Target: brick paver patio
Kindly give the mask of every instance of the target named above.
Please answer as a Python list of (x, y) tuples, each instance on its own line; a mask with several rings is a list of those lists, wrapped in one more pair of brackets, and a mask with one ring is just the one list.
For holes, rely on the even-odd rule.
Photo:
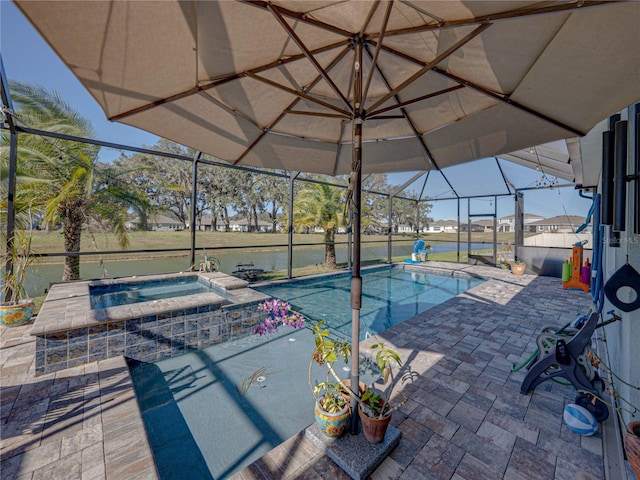
[[(526, 371), (511, 372), (512, 363), (521, 363), (533, 351), (536, 336), (545, 325), (560, 326), (589, 311), (590, 296), (578, 291), (562, 291), (560, 279), (527, 275), (518, 277), (497, 268), (429, 263), (427, 267), (444, 270), (461, 269), (485, 276), (491, 280), (362, 343), (362, 351), (372, 342), (381, 340), (397, 349), (418, 377), (403, 389), (410, 399), (393, 417), (392, 423), (403, 433), (399, 445), (372, 475), (372, 479), (450, 479), (454, 480), (505, 479), (605, 479), (601, 433), (583, 438), (569, 431), (562, 421), (563, 407), (575, 397), (574, 389), (549, 382), (539, 385), (533, 395), (520, 395), (519, 388)], [(27, 326), (0, 329), (1, 432), (0, 473), (3, 479), (101, 479), (158, 478), (126, 364), (122, 356), (36, 377), (34, 363), (35, 345)], [(300, 433), (235, 475), (233, 479), (346, 478), (343, 472)]]

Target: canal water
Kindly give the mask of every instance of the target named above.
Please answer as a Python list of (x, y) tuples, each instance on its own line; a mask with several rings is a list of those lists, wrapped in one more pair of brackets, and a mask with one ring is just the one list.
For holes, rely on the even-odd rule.
[[(120, 261), (116, 255), (106, 256), (102, 266), (97, 262), (81, 262), (80, 274), (82, 279), (93, 279), (185, 271), (189, 269), (189, 257), (187, 253), (183, 256), (166, 258)], [(254, 267), (266, 271), (287, 270), (287, 251), (252, 251), (247, 249), (239, 251), (215, 251), (208, 249), (207, 253), (217, 258), (220, 262), (222, 272), (231, 274), (241, 264), (253, 263)], [(52, 283), (58, 282), (62, 279), (63, 264), (35, 264), (30, 268), (26, 283), (27, 293), (35, 296), (42, 295)], [(303, 249), (294, 247), (292, 262), (293, 268), (297, 268), (324, 263), (324, 245)], [(373, 246), (362, 246), (361, 255), (363, 261), (387, 259), (387, 244)], [(413, 244), (407, 242), (402, 244), (393, 243), (393, 256), (405, 255), (410, 258)], [(456, 252), (457, 243), (432, 244), (431, 253)], [(347, 263), (347, 247), (336, 247), (337, 263)], [(490, 248), (487, 244), (473, 243), (472, 249)], [(196, 263), (201, 260), (201, 252), (196, 251)], [(466, 245), (461, 244), (461, 250)]]

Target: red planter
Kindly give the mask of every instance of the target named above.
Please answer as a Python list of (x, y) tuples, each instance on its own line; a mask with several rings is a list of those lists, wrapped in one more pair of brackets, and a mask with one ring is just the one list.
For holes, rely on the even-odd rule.
[(636, 478), (640, 479), (640, 421), (634, 421), (627, 424), (624, 436), (624, 445), (626, 454)]
[(365, 438), (372, 443), (381, 443), (384, 439), (392, 415), (391, 412), (386, 416), (380, 419), (367, 416), (362, 410), (360, 406), (358, 410)]

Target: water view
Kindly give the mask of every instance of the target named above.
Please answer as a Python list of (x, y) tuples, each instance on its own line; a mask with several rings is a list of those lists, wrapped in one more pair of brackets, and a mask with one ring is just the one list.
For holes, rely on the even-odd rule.
[[(81, 263), (81, 279), (112, 278), (126, 276), (175, 272), (187, 270), (189, 266), (188, 254), (177, 257), (123, 261), (114, 256), (108, 256), (102, 264), (85, 262)], [(236, 265), (240, 263), (253, 263), (255, 267), (267, 271), (287, 269), (287, 251), (281, 251), (225, 251), (215, 252), (208, 249), (207, 253), (219, 259), (221, 264), (221, 272), (230, 273), (237, 269)], [(36, 264), (31, 269), (26, 284), (27, 291), (32, 295), (42, 295), (51, 283), (59, 282), (62, 277), (63, 264)], [(294, 268), (324, 263), (324, 247), (312, 249), (294, 249), (292, 263)], [(374, 246), (362, 246), (362, 261), (387, 258), (387, 244)], [(432, 253), (456, 252), (457, 243), (432, 244)], [(405, 255), (409, 257), (412, 251), (411, 243), (401, 244), (394, 243), (393, 252), (395, 256)], [(347, 262), (348, 255), (346, 247), (338, 247), (336, 253), (338, 263)], [(487, 248), (487, 244), (474, 243), (471, 248), (476, 249)], [(201, 251), (197, 251), (196, 259), (200, 259)], [(462, 243), (460, 248), (467, 248)]]

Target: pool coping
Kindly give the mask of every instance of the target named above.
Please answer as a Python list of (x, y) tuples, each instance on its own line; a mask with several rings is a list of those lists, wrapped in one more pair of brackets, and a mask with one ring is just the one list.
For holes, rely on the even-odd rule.
[[(247, 287), (248, 282), (219, 272), (186, 272), (182, 273), (136, 276), (58, 284), (51, 288), (31, 330), (36, 340), (36, 375), (51, 373), (95, 361), (122, 356), (146, 362), (153, 362), (235, 338), (251, 335), (256, 325), (265, 316), (257, 306), (268, 296)], [(91, 308), (91, 287), (152, 282), (193, 277), (212, 286), (217, 292), (200, 293), (131, 304), (95, 309)]]
[[(196, 308), (212, 304), (219, 304), (221, 308), (229, 308), (238, 304), (263, 300), (265, 296), (247, 287), (247, 281), (219, 272), (180, 272), (176, 273), (134, 276), (53, 284), (31, 330), (31, 335), (40, 336), (76, 329), (151, 315), (156, 315), (160, 312)], [(187, 276), (195, 276), (229, 294), (227, 298), (215, 293), (203, 293), (173, 298), (100, 309), (91, 309), (89, 287), (111, 285), (118, 283), (131, 283), (138, 282), (142, 279), (149, 281), (176, 278), (183, 278)]]
[[(483, 280), (487, 280), (490, 278), (467, 271), (452, 270), (429, 265), (426, 260), (424, 263), (410, 264), (401, 262), (397, 262), (374, 265), (361, 268), (361, 273), (392, 268), (400, 268), (418, 273), (425, 273), (444, 277), (463, 278), (470, 278)], [(301, 277), (255, 282), (251, 284), (251, 288), (258, 288), (277, 285), (285, 285), (289, 283), (309, 283), (331, 277), (349, 277), (353, 274), (351, 269), (337, 272), (325, 272)]]

